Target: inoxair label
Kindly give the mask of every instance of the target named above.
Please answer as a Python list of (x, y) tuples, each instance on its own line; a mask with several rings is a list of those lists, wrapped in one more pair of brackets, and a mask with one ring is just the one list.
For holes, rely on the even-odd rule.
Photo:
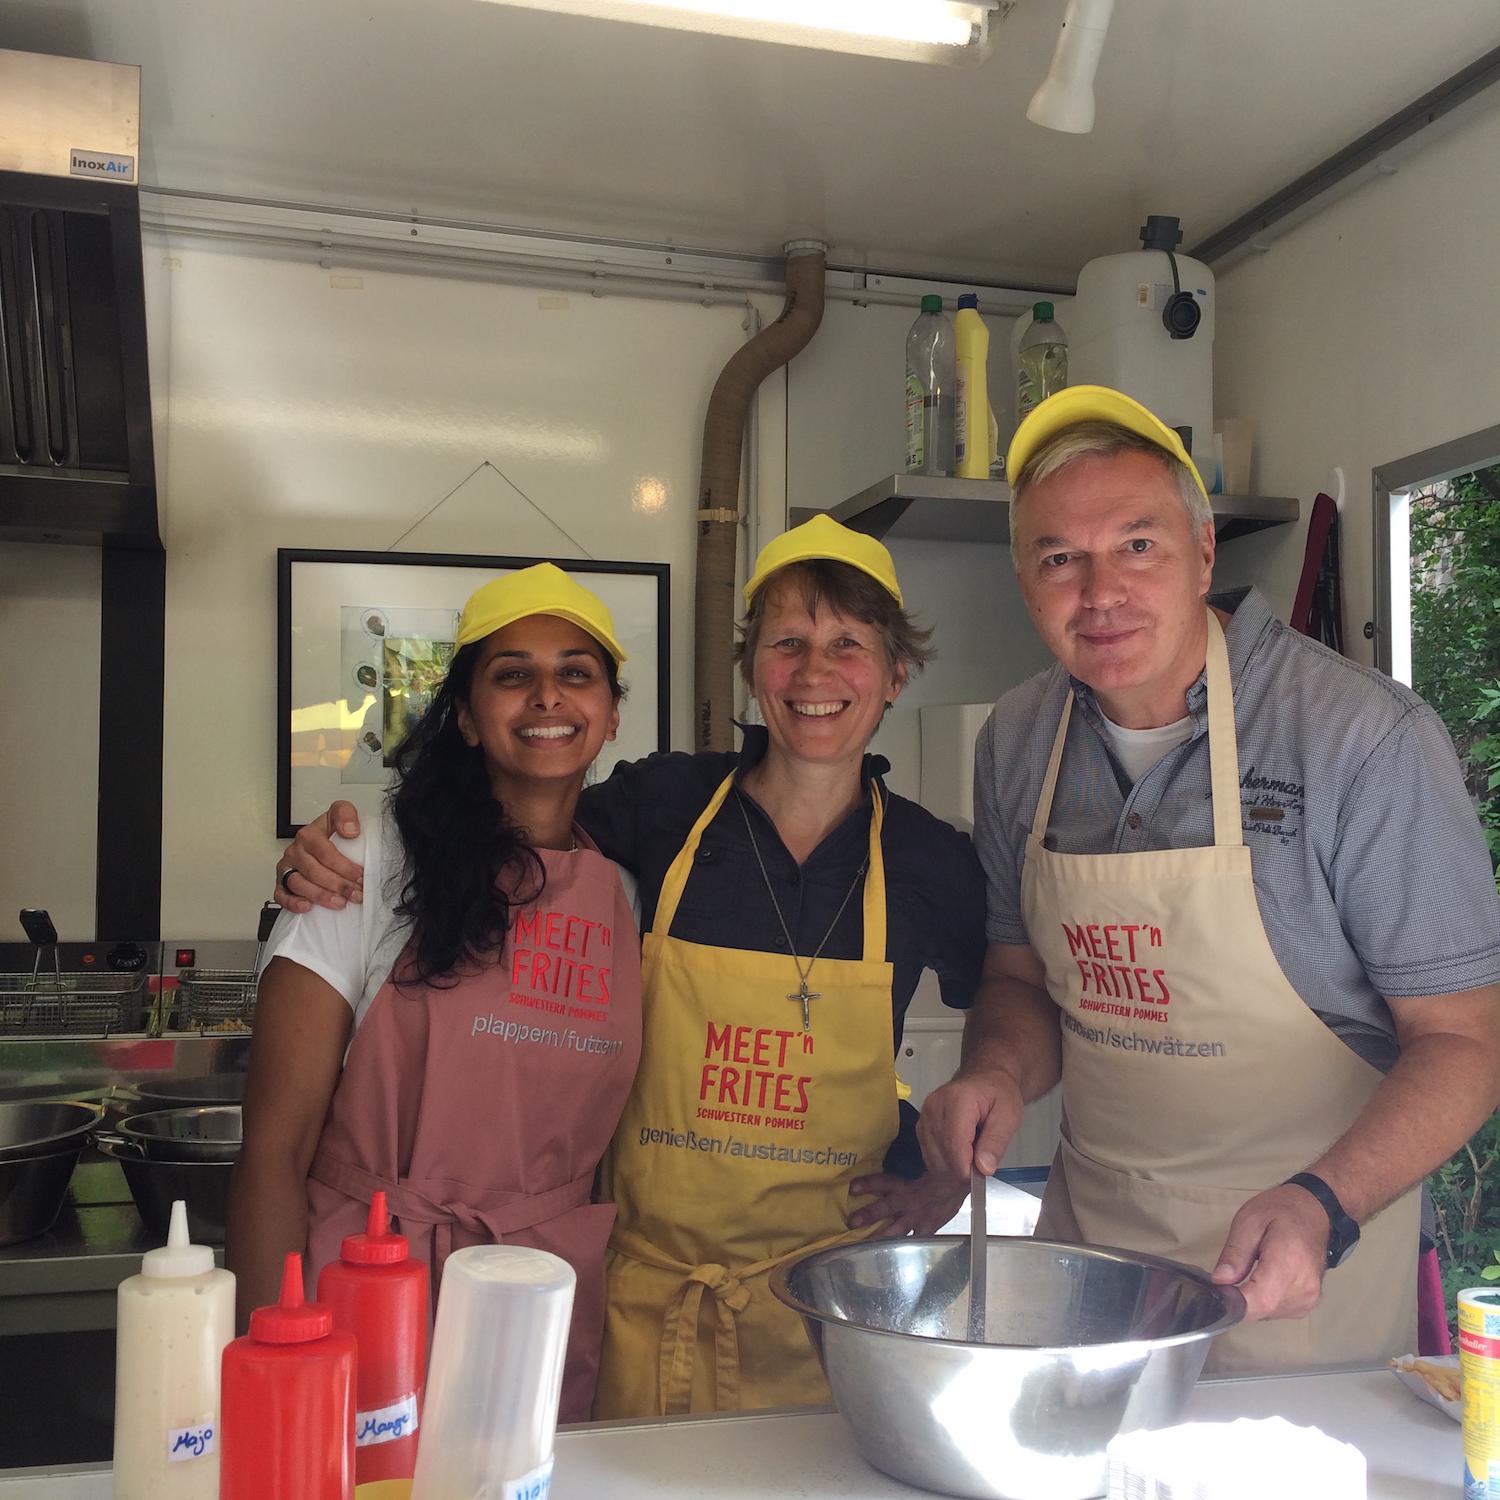
[(70, 175), (104, 178), (124, 182), (132, 182), (135, 178), (135, 160), (131, 156), (84, 150), (75, 148), (70, 151)]

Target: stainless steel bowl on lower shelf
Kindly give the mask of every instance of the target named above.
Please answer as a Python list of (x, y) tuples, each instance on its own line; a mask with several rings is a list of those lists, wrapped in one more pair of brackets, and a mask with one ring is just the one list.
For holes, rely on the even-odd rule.
[(0, 1103), (0, 1246), (21, 1242), (46, 1233), (57, 1219), (65, 1199), (71, 1175), (90, 1133), (104, 1113), (101, 1105), (80, 1102), (24, 1100)]
[(242, 1135), (242, 1111), (240, 1105), (176, 1108), (132, 1115), (118, 1123), (119, 1136), (149, 1160), (179, 1162), (232, 1162), (240, 1150)]
[(96, 1148), (104, 1157), (119, 1163), (146, 1230), (155, 1243), (164, 1242), (168, 1232), (172, 1202), (179, 1197), (186, 1202), (190, 1237), (194, 1243), (217, 1245), (224, 1244), (229, 1190), (234, 1162), (163, 1162), (144, 1158), (127, 1146), (102, 1138), (96, 1141)]
[(838, 1407), (871, 1465), (908, 1483), (979, 1500), (1085, 1500), (1107, 1490), (1105, 1447), (1118, 1432), (1169, 1425), (1179, 1419), (1215, 1336), (1243, 1319), (1243, 1297), (1194, 1269), (1157, 1258), (1048, 1240), (993, 1237), (987, 1246), (986, 1343), (968, 1343), (968, 1239), (941, 1237), (864, 1242), (818, 1252), (773, 1273), (772, 1291), (803, 1318)]

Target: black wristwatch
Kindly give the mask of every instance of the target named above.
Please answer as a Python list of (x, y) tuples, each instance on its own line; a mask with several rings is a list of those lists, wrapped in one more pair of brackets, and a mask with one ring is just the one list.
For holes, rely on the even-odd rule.
[(1285, 1185), (1294, 1185), (1303, 1188), (1313, 1195), (1324, 1208), (1330, 1225), (1325, 1268), (1331, 1269), (1341, 1264), (1350, 1254), (1360, 1238), (1360, 1226), (1347, 1214), (1334, 1191), (1323, 1179), (1309, 1172), (1301, 1172), (1287, 1179)]

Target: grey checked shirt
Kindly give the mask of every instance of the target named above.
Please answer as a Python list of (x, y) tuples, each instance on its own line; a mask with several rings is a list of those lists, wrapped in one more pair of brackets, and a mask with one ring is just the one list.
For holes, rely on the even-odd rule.
[[(1212, 598), (1232, 619), (1226, 630), (1237, 729), (1242, 813), (1259, 908), (1273, 951), (1289, 983), (1336, 1033), (1374, 1065), (1386, 1071), (1396, 1057), (1395, 1029), (1386, 999), (1463, 991), (1500, 981), (1500, 904), (1486, 844), (1447, 732), (1435, 713), (1414, 693), (1381, 674), (1350, 662), (1280, 623), (1254, 589)], [(1206, 723), (1206, 684), (1202, 675), (1186, 696), (1195, 731), (1132, 786), (1108, 748), (1099, 708), (1091, 690), (1056, 665), (1001, 697), (977, 740), (974, 838), (987, 878), (987, 937), (997, 944), (1027, 944), (1020, 889), (1024, 850), (1065, 694), (1076, 697), (1046, 841), (1049, 848), (1068, 853), (1100, 853), (1208, 846), (1213, 840)]]

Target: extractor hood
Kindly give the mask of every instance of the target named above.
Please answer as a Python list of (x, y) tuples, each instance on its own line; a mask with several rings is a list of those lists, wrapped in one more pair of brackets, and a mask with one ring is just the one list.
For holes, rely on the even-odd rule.
[(0, 50), (0, 538), (159, 548), (150, 412), (138, 198), (139, 68)]

